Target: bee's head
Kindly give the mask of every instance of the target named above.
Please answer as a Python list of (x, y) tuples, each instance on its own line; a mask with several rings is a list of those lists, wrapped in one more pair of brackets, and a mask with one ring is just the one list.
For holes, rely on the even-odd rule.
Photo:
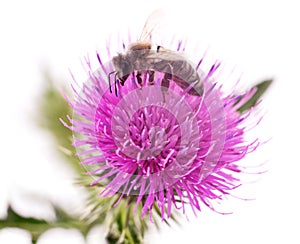
[(123, 76), (132, 72), (131, 71), (132, 66), (129, 59), (124, 55), (120, 53), (117, 56), (113, 57), (112, 61), (114, 66), (116, 70), (119, 74), (121, 76)]
[(119, 53), (117, 56), (113, 57), (112, 62), (120, 80), (121, 80), (122, 82), (125, 77), (127, 78), (128, 76), (132, 71), (132, 65), (130, 61), (127, 56)]
[(118, 55), (114, 57), (113, 56), (112, 62), (115, 68), (115, 70), (122, 86), (125, 82), (128, 77), (132, 72), (132, 65), (128, 57), (128, 55), (123, 55), (125, 54), (118, 53)]

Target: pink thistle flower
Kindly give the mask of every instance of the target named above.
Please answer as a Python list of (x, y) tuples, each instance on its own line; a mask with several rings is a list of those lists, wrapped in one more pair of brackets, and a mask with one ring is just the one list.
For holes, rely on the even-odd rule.
[[(143, 75), (142, 86), (138, 84), (135, 75), (130, 74), (123, 86), (116, 82), (118, 96), (110, 92), (107, 81), (108, 74), (114, 70), (112, 63), (104, 65), (97, 53), (100, 67), (95, 73), (87, 59), (89, 81), (83, 85), (81, 93), (75, 91), (75, 101), (70, 103), (74, 110), (74, 118), (69, 118), (71, 126), (61, 121), (74, 132), (74, 145), (78, 150), (78, 154), (82, 159), (81, 163), (89, 169), (89, 174), (93, 176), (95, 180), (90, 185), (101, 184), (103, 188), (99, 195), (103, 197), (109, 197), (119, 194), (119, 199), (115, 205), (123, 198), (132, 197), (137, 205), (142, 204), (142, 218), (149, 212), (151, 217), (152, 209), (155, 203), (160, 210), (162, 218), (170, 217), (173, 208), (180, 209), (185, 213), (185, 206), (188, 202), (196, 215), (196, 210), (201, 210), (201, 202), (213, 209), (213, 200), (220, 200), (241, 184), (238, 176), (241, 171), (237, 163), (258, 146), (257, 140), (248, 144), (244, 137), (247, 120), (251, 111), (242, 114), (236, 111), (242, 105), (255, 93), (254, 89), (242, 96), (235, 96), (223, 94), (219, 85), (214, 81), (213, 76), (220, 64), (214, 64), (208, 72), (198, 72), (204, 85), (204, 96), (195, 96), (188, 94), (188, 89), (183, 89), (174, 82), (170, 81), (170, 87), (166, 89), (160, 86), (164, 73), (155, 70), (154, 85), (149, 85), (149, 76)], [(202, 61), (197, 65), (197, 71)]]

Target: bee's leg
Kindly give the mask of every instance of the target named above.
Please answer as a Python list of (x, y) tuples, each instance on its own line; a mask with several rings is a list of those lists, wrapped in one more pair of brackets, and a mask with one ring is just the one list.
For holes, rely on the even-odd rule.
[(157, 48), (157, 54), (162, 46), (158, 45)]
[(108, 76), (108, 80), (110, 93), (112, 93), (111, 83), (111, 79), (110, 78), (112, 74), (116, 73), (117, 72), (113, 71), (109, 73)]
[(149, 84), (152, 85), (154, 85), (154, 79), (155, 71), (151, 70), (148, 71), (149, 77), (148, 81), (149, 79)]
[(142, 80), (141, 75), (142, 75), (140, 71), (138, 71), (136, 77), (139, 85), (142, 86), (143, 84), (142, 85)]
[(170, 80), (172, 79), (172, 74), (168, 73), (165, 73), (161, 83), (161, 88), (163, 96), (163, 100), (164, 102), (166, 101), (165, 97), (165, 93), (168, 89), (170, 84)]
[[(164, 100), (165, 102), (165, 97), (164, 92), (165, 92), (167, 92), (170, 85), (170, 80), (174, 79), (173, 78), (173, 67), (169, 62), (165, 68), (166, 68), (166, 69), (164, 73), (164, 76), (161, 83), (163, 95), (164, 95)], [(164, 90), (166, 91), (164, 91), (163, 87), (167, 88)]]
[(123, 85), (124, 87), (125, 82), (129, 76), (131, 74), (127, 74), (122, 77), (120, 78), (119, 76), (119, 81), (122, 87)]
[(172, 77), (172, 74), (168, 73), (165, 73), (163, 78), (161, 84), (162, 87), (166, 87), (168, 90), (170, 83), (170, 81)]
[(115, 92), (116, 98), (118, 96), (117, 91), (117, 78), (118, 72), (116, 72), (114, 78), (114, 82)]

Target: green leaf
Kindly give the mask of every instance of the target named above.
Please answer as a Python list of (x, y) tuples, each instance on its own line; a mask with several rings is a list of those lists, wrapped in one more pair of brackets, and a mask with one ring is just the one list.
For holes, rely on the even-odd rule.
[(33, 243), (37, 242), (38, 238), (45, 232), (53, 228), (76, 229), (82, 233), (84, 237), (86, 237), (91, 228), (99, 224), (98, 220), (93, 221), (92, 223), (88, 223), (85, 221), (80, 219), (79, 216), (71, 216), (63, 210), (57, 206), (53, 205), (54, 210), (56, 214), (56, 219), (53, 221), (49, 221), (41, 219), (21, 216), (21, 215), (14, 211), (14, 209), (9, 205), (7, 210), (7, 214), (6, 218), (0, 219), (0, 229), (7, 228), (19, 228), (27, 231), (31, 234)]
[[(273, 81), (274, 80), (270, 79), (261, 82), (253, 87), (257, 89), (256, 91), (250, 99), (244, 104), (240, 107), (239, 107), (237, 111), (241, 113), (247, 111), (256, 105), (259, 100), (266, 91), (269, 88)], [(236, 102), (238, 103), (243, 97), (242, 97)]]
[(59, 90), (55, 86), (52, 78), (48, 72), (44, 72), (45, 85), (44, 91), (39, 100), (38, 105), (38, 123), (41, 127), (45, 129), (51, 133), (53, 137), (55, 142), (55, 146), (57, 150), (66, 161), (75, 171), (79, 173), (83, 172), (83, 167), (80, 165), (79, 160), (75, 155), (76, 151), (72, 144), (72, 133), (69, 129), (62, 125), (59, 119), (61, 118), (67, 121), (66, 115), (72, 115), (72, 111), (70, 106)]
[(142, 219), (140, 216), (142, 209), (141, 203), (137, 208), (137, 212), (135, 214), (133, 210), (134, 208), (134, 201), (131, 200), (136, 196), (130, 196), (126, 199), (122, 199), (119, 204), (108, 213), (111, 217), (109, 231), (106, 237), (107, 242), (110, 244), (116, 243), (121, 244), (139, 244), (143, 243), (144, 235), (145, 232), (148, 228), (148, 216)]

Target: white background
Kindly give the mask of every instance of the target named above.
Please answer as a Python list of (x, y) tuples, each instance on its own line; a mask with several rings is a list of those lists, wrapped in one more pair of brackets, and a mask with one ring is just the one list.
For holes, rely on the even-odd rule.
[[(154, 9), (161, 7), (167, 10), (172, 18), (168, 24), (170, 33), (175, 32), (190, 39), (199, 41), (201, 47), (208, 48), (210, 53), (243, 73), (243, 80), (246, 87), (265, 78), (274, 77), (276, 82), (266, 96), (264, 108), (267, 113), (263, 122), (261, 134), (272, 137), (272, 141), (256, 155), (253, 166), (269, 159), (267, 166), (268, 171), (259, 182), (249, 187), (256, 201), (234, 201), (234, 214), (223, 216), (206, 210), (196, 218), (191, 217), (189, 222), (182, 218), (182, 227), (165, 228), (159, 233), (153, 230), (147, 236), (147, 243), (275, 243), (300, 243), (299, 230), (300, 211), (299, 190), (299, 115), (299, 65), (300, 49), (299, 26), (300, 20), (298, 1), (287, 0), (283, 1), (164, 1), (45, 1), (18, 1), (0, 2), (0, 76), (1, 88), (0, 92), (1, 130), (0, 217), (6, 216), (5, 209), (8, 201), (12, 202), (15, 209), (28, 216), (51, 218), (53, 215), (43, 199), (50, 199), (73, 211), (79, 211), (83, 197), (80, 191), (74, 190), (72, 178), (75, 175), (68, 171), (68, 166), (63, 167), (54, 153), (51, 137), (34, 126), (36, 111), (36, 102), (42, 89), (43, 83), (41, 71), (47, 66), (57, 79), (67, 83), (71, 81), (68, 71), (70, 67), (79, 80), (84, 80), (85, 76), (79, 60), (88, 53), (92, 57), (96, 50), (105, 50), (105, 43), (111, 35), (116, 40), (116, 33), (127, 34), (127, 30), (137, 33), (141, 29), (146, 18)], [(45, 234), (39, 243), (84, 243), (77, 231), (54, 230)], [(29, 235), (22, 231), (10, 230), (0, 230), (0, 243), (30, 243)], [(95, 229), (89, 237), (90, 243), (103, 243), (103, 229)], [(31, 195), (38, 196), (38, 200), (31, 200)]]

